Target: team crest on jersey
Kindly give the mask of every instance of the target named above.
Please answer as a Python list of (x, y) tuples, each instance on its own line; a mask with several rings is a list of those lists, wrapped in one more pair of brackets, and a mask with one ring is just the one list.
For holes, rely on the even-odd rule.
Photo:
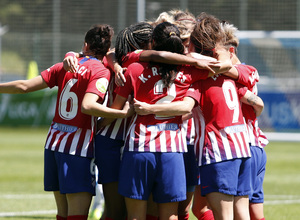
[(102, 93), (105, 93), (107, 89), (108, 85), (108, 80), (105, 78), (102, 78), (98, 79), (96, 83), (96, 87), (98, 90), (99, 91)]

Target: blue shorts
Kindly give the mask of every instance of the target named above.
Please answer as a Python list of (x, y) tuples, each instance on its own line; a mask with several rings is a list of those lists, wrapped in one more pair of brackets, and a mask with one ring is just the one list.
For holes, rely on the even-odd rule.
[(251, 153), (251, 191), (252, 189), (251, 194), (249, 198), (250, 203), (263, 203), (264, 201), (263, 183), (264, 179), (266, 166), (267, 158), (266, 153), (264, 149), (256, 146), (252, 146), (250, 147)]
[(238, 158), (230, 160), (224, 161), (202, 166), (200, 166), (201, 191), (202, 196), (214, 192), (218, 192), (230, 195), (239, 196), (243, 196), (250, 195), (251, 191), (250, 182), (250, 174), (251, 158)]
[(66, 194), (84, 192), (88, 192), (95, 196), (95, 183), (96, 185), (95, 176), (95, 168), (94, 159), (66, 154), (45, 149), (44, 154), (44, 191), (60, 191), (61, 194)]
[(96, 135), (95, 138), (95, 163), (98, 169), (98, 182), (99, 184), (103, 184), (113, 182), (117, 182), (119, 179), (119, 175), (121, 156), (121, 149), (124, 145), (124, 141), (112, 139), (108, 137), (100, 135)]
[(186, 178), (187, 192), (193, 192), (195, 188), (196, 185), (200, 185), (199, 169), (198, 165), (196, 161), (196, 157), (194, 151), (194, 145), (188, 145), (188, 151), (189, 152), (183, 153), (185, 168)]
[(133, 152), (124, 151), (121, 163), (119, 186), (119, 193), (128, 198), (143, 200), (148, 200), (150, 194), (152, 193), (154, 202), (160, 203), (177, 202), (182, 201), (186, 199), (186, 185), (184, 165), (183, 157), (183, 153), (171, 153)]

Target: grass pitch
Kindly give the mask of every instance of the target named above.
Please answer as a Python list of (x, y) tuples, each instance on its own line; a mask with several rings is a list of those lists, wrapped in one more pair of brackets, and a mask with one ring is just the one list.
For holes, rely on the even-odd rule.
[[(52, 193), (43, 191), (43, 148), (46, 138), (48, 128), (0, 128), (0, 219), (7, 219), (14, 220), (25, 219), (29, 220), (44, 219), (55, 219), (56, 207)], [(271, 220), (285, 220), (298, 219), (300, 215), (300, 211), (299, 207), (300, 203), (300, 143), (284, 142), (271, 142), (266, 148), (268, 160), (264, 185), (265, 197), (265, 218)], [(190, 220), (197, 219), (191, 214)]]

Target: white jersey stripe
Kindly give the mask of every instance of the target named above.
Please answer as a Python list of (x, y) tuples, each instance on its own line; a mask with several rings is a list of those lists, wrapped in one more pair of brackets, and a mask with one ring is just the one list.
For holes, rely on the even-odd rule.
[(67, 141), (69, 136), (70, 136), (71, 133), (66, 133), (68, 134), (64, 135), (63, 139), (61, 141), (58, 151), (59, 152), (63, 153), (65, 148), (66, 144)]
[[(205, 153), (205, 157), (208, 165), (209, 164), (211, 163), (211, 162), (209, 154), (207, 148), (204, 153)], [(201, 159), (202, 159), (202, 158), (201, 157)]]
[(115, 124), (110, 137), (113, 139), (115, 139), (117, 135), (120, 128), (120, 126), (122, 122), (123, 119), (120, 118), (116, 120)]
[(139, 144), (138, 148), (140, 152), (144, 152), (145, 151), (144, 144), (145, 146), (146, 131), (147, 133), (146, 127), (142, 124), (140, 124), (140, 130), (139, 137), (138, 141), (139, 139)]
[(105, 127), (101, 133), (99, 133), (103, 136), (105, 136), (108, 130), (109, 126), (105, 126)]
[(85, 136), (84, 141), (81, 152), (81, 156), (86, 157), (88, 149), (90, 143), (90, 139), (91, 137), (92, 131), (88, 129), (86, 132)]
[(155, 152), (156, 150), (156, 146), (155, 141), (154, 141), (157, 134), (157, 131), (153, 130), (151, 133), (150, 138), (149, 148), (150, 152)]
[(129, 141), (129, 151), (134, 151), (134, 146), (135, 132), (135, 125), (132, 125), (130, 130)]
[(209, 135), (212, 146), (213, 154), (214, 152), (214, 157), (216, 161), (217, 162), (218, 162), (222, 161), (221, 154), (220, 156), (220, 151), (218, 147), (218, 144), (215, 133), (212, 131), (207, 133), (209, 134), (207, 135)]
[[(170, 132), (170, 136), (171, 146), (172, 152), (177, 152), (175, 139), (176, 137), (176, 131), (172, 131)], [(179, 150), (181, 149), (180, 147)]]
[(56, 147), (61, 135), (63, 134), (63, 132), (59, 132), (56, 136), (51, 148), (52, 151), (55, 151)]
[(161, 152), (167, 152), (166, 139), (166, 134), (165, 130), (163, 131), (162, 131), (159, 137), (160, 141), (160, 143), (161, 147), (160, 145)]
[(75, 155), (77, 146), (80, 136), (82, 130), (80, 127), (76, 132), (72, 141), (71, 147), (69, 152), (71, 155)]
[(239, 147), (239, 143), (238, 145), (235, 135), (235, 133), (229, 133), (231, 134), (227, 134), (232, 138), (234, 145), (234, 147), (236, 152), (237, 158), (241, 158), (241, 152)]
[(236, 134), (236, 135), (238, 139), (238, 140), (240, 143), (240, 145), (242, 149), (242, 157), (247, 157), (247, 156), (245, 149), (244, 145), (245, 146), (244, 140), (241, 135), (242, 133), (243, 132), (239, 132), (237, 133)]
[(227, 136), (226, 132), (222, 129), (223, 130), (220, 130), (221, 137), (225, 152), (226, 156), (226, 157), (228, 160), (233, 159), (233, 158), (229, 142)]

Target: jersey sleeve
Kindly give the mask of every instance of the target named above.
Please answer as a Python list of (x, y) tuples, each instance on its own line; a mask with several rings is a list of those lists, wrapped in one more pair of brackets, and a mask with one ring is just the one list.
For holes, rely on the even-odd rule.
[(193, 66), (184, 66), (184, 67), (186, 71), (190, 76), (191, 77), (191, 81), (189, 82), (193, 83), (200, 80), (203, 80), (208, 78), (209, 71), (205, 69), (199, 69)]
[(133, 83), (134, 83), (132, 79), (132, 73), (134, 69), (135, 63), (129, 65), (124, 75), (126, 81), (124, 85), (125, 86), (120, 86), (116, 87), (115, 92), (117, 94), (125, 98), (126, 98), (132, 93), (133, 89)]
[(238, 77), (237, 82), (246, 86), (250, 89), (259, 81), (259, 76), (257, 71), (254, 67), (249, 65), (239, 64), (240, 65), (235, 65), (235, 67), (237, 70), (239, 74)]
[(201, 95), (201, 93), (199, 89), (200, 83), (195, 82), (197, 83), (192, 84), (188, 90), (187, 91), (185, 96), (188, 97), (190, 97), (194, 99), (197, 105), (198, 104), (199, 104), (200, 99)]
[(131, 64), (135, 62), (139, 62), (140, 56), (143, 51), (144, 50), (135, 50), (135, 51), (128, 53), (123, 59), (123, 65), (124, 67), (128, 67)]
[(109, 69), (105, 68), (104, 66), (94, 65), (94, 67), (92, 69), (93, 73), (91, 75), (86, 92), (91, 93), (93, 93), (97, 95), (102, 99), (104, 99), (109, 83), (110, 77), (110, 73)]
[(48, 69), (41, 72), (41, 75), (45, 82), (47, 83), (48, 87), (53, 88), (53, 87), (58, 85), (57, 77), (59, 74), (63, 74), (63, 72), (65, 72), (63, 68), (63, 64), (62, 62), (54, 65), (49, 68)]

